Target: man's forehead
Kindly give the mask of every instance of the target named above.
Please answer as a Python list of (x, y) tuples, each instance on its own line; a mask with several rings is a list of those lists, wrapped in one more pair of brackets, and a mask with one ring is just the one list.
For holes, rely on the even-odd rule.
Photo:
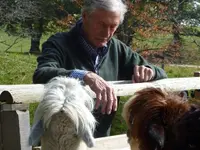
[(118, 11), (114, 11), (108, 10), (101, 8), (97, 8), (95, 9), (90, 13), (95, 14), (106, 14), (116, 16), (120, 16), (120, 12)]
[(113, 11), (109, 11), (104, 9), (95, 9), (91, 14), (93, 17), (100, 21), (109, 21), (109, 20), (114, 24), (119, 24), (120, 20), (120, 12)]

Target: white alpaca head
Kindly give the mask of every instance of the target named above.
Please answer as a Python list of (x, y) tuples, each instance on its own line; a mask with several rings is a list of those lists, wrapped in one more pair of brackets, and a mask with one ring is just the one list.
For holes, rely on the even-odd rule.
[[(56, 123), (52, 121), (57, 121), (59, 125), (59, 120), (63, 122), (69, 122), (68, 119), (73, 123), (74, 127), (75, 134), (81, 139), (85, 142), (88, 147), (94, 147), (94, 142), (93, 133), (95, 128), (96, 122), (94, 117), (91, 112), (93, 111), (94, 103), (92, 98), (83, 87), (78, 80), (72, 78), (62, 77), (56, 77), (51, 80), (45, 85), (45, 91), (41, 101), (35, 113), (34, 120), (35, 125), (33, 126), (32, 131), (30, 136), (31, 142), (33, 145), (38, 139), (44, 135), (46, 131), (50, 128), (50, 126)], [(62, 119), (58, 119), (57, 115), (58, 116), (62, 116)], [(41, 126), (44, 129), (41, 133)], [(58, 134), (64, 134), (66, 131), (60, 133)], [(63, 113), (65, 115), (59, 115)], [(63, 135), (64, 138), (67, 135)], [(66, 139), (61, 139), (64, 140)]]

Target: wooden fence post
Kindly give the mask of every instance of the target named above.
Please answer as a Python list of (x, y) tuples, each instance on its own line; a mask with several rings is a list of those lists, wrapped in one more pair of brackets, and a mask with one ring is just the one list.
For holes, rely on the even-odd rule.
[[(198, 90), (194, 90), (194, 98), (196, 99), (200, 99), (200, 89), (196, 89)], [(194, 73), (194, 77), (200, 77), (200, 71), (195, 71)]]
[[(1, 103), (0, 106), (0, 150), (31, 150), (31, 146), (29, 146), (28, 139), (30, 131), (30, 127), (29, 110), (29, 105), (27, 104), (17, 104), (13, 102), (14, 103), (10, 104), (12, 100), (11, 94), (8, 92), (2, 92), (0, 96)], [(7, 98), (9, 99), (4, 99)]]

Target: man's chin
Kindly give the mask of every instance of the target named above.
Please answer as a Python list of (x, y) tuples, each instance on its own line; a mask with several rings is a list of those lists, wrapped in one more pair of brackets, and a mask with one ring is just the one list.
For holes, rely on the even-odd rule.
[(100, 42), (102, 43), (98, 43), (97, 42), (96, 47), (103, 47), (107, 45), (107, 42)]

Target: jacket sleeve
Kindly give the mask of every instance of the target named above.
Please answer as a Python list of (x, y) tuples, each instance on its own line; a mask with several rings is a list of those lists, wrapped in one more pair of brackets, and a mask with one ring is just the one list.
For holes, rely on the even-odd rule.
[(155, 75), (153, 79), (151, 80), (156, 80), (160, 79), (167, 78), (167, 76), (164, 70), (159, 67), (156, 66), (150, 63), (146, 60), (140, 55), (137, 53), (133, 51), (128, 47), (127, 46), (123, 46), (123, 48), (121, 50), (121, 57), (122, 62), (119, 62), (123, 65), (121, 65), (121, 69), (120, 73), (123, 79), (130, 80), (132, 78), (132, 74), (134, 74), (133, 70), (134, 66), (135, 65), (139, 65), (139, 66), (143, 65), (150, 68), (154, 71)]
[(58, 47), (60, 46), (53, 41), (49, 40), (45, 42), (42, 47), (42, 53), (37, 59), (38, 64), (36, 69), (33, 75), (33, 83), (45, 83), (49, 81), (52, 78), (56, 76), (68, 76), (72, 70), (68, 70), (64, 69), (66, 55), (63, 51), (62, 48)]

